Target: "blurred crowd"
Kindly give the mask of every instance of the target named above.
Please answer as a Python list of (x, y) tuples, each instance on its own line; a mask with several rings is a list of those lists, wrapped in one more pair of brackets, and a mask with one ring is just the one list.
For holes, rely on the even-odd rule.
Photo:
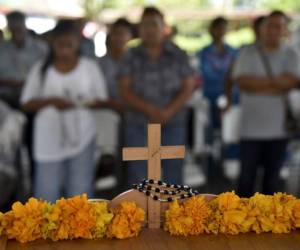
[[(15, 11), (6, 15), (10, 39), (4, 40), (2, 31), (0, 37), (0, 206), (4, 208), (16, 199), (25, 199), (30, 195), (53, 202), (62, 196), (67, 197), (86, 192), (90, 197), (95, 196), (95, 190), (104, 186), (108, 176), (113, 176), (114, 183), (110, 183), (117, 193), (147, 177), (147, 163), (142, 161), (122, 163), (120, 151), (122, 147), (139, 147), (147, 144), (147, 123), (162, 123), (162, 145), (186, 145), (189, 153), (186, 160), (173, 160), (163, 161), (163, 181), (176, 184), (191, 184), (189, 178), (196, 178), (194, 185), (207, 185), (206, 192), (219, 192), (216, 187), (229, 180), (227, 188), (234, 188), (239, 195), (249, 197), (257, 190), (269, 195), (283, 189), (281, 175), (283, 167), (289, 157), (287, 146), (298, 138), (300, 130), (298, 116), (300, 109), (290, 98), (292, 92), (297, 104), (300, 71), (298, 50), (288, 44), (290, 18), (283, 11), (274, 11), (267, 15), (256, 18), (252, 24), (256, 40), (237, 49), (224, 42), (229, 22), (221, 16), (211, 21), (208, 31), (211, 36), (211, 43), (193, 56), (188, 55), (172, 41), (173, 35), (167, 27), (163, 13), (155, 7), (146, 7), (142, 14), (139, 23), (136, 27), (123, 17), (109, 25), (106, 42), (107, 52), (104, 57), (96, 58), (94, 42), (84, 37), (82, 31), (85, 24), (84, 20), (59, 20), (55, 28), (40, 37), (26, 29), (24, 13)], [(187, 174), (186, 168), (191, 168), (190, 161), (194, 162), (195, 174)], [(129, 43), (138, 37), (138, 42)], [(201, 150), (195, 149), (200, 145)]]

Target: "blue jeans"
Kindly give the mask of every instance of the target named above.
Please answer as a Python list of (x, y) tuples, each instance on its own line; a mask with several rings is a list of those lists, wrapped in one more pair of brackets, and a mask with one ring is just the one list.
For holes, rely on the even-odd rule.
[(36, 171), (34, 181), (34, 196), (52, 202), (54, 202), (63, 196), (68, 197), (84, 193), (86, 193), (91, 197), (93, 193), (93, 187), (95, 164), (94, 158), (95, 146), (95, 142), (93, 141), (80, 153), (63, 161), (51, 162), (36, 162)]
[[(178, 159), (174, 160), (162, 160), (162, 178), (164, 181), (176, 184), (182, 184), (183, 180), (183, 160)], [(162, 128), (161, 134), (162, 138), (162, 146), (179, 145), (184, 145), (186, 136), (186, 128), (184, 124), (176, 125), (168, 125)], [(129, 124), (125, 126), (125, 147), (142, 147), (146, 146), (147, 140), (147, 126), (139, 125), (135, 125)], [(145, 178), (147, 178), (147, 161), (129, 161), (128, 164), (128, 182), (129, 188), (133, 184), (139, 183)]]

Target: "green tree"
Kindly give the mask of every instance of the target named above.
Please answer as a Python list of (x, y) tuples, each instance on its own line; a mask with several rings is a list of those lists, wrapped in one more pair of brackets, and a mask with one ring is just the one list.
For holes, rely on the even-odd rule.
[(180, 10), (181, 9), (193, 9), (191, 10), (207, 8), (211, 6), (211, 0), (157, 0), (157, 5), (162, 8), (172, 8)]
[(146, 5), (147, 0), (133, 0), (129, 1), (121, 0), (80, 0), (81, 5), (84, 10), (85, 14), (85, 18), (86, 17), (91, 20), (98, 21), (101, 15), (101, 11), (105, 9), (128, 10), (132, 8), (137, 7), (141, 7), (145, 5)]
[(258, 2), (258, 7), (270, 10), (275, 9), (279, 9), (285, 11), (291, 11), (295, 12), (296, 11), (300, 11), (300, 1), (296, 0), (261, 0), (259, 1)]
[(99, 14), (104, 7), (104, 2), (107, 2), (104, 0), (81, 0), (80, 2), (82, 7), (84, 11), (84, 14), (87, 19), (96, 21), (98, 20)]

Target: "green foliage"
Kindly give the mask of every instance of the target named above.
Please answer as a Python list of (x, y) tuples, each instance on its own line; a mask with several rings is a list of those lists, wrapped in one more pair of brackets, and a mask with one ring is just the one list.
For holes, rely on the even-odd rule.
[(278, 9), (285, 11), (294, 11), (292, 12), (299, 11), (300, 9), (300, 1), (298, 0), (259, 0), (261, 1), (257, 1), (259, 9), (260, 8), (264, 8), (269, 10)]
[(173, 19), (173, 21), (170, 17), (168, 20), (170, 24), (176, 26), (179, 32), (179, 33), (187, 35), (196, 34), (198, 34), (205, 31), (206, 32), (208, 25), (208, 21), (204, 21), (199, 19), (183, 19), (179, 20)]
[(169, 9), (183, 9), (181, 8), (188, 9), (200, 9), (207, 8), (211, 6), (211, 1), (209, 0), (156, 0), (158, 1), (153, 1), (151, 2), (156, 2), (157, 6), (164, 9), (168, 8)]
[[(99, 14), (104, 9), (115, 9), (129, 11), (133, 8), (146, 6), (147, 5), (154, 5), (160, 8), (164, 11), (168, 10), (172, 10), (176, 11), (181, 10), (198, 10), (211, 9), (213, 5), (214, 1), (219, 1), (224, 4), (226, 0), (81, 0), (87, 17), (94, 20), (98, 20)], [(176, 26), (178, 30), (178, 35), (176, 36), (174, 41), (182, 48), (186, 50), (190, 53), (194, 53), (210, 43), (210, 37), (207, 31), (209, 21), (201, 18), (178, 18), (178, 17), (170, 15), (166, 17), (169, 24)], [(300, 0), (229, 0), (233, 4), (233, 8), (243, 8), (257, 10), (265, 10), (280, 9), (286, 11), (300, 11)], [(230, 31), (226, 37), (226, 42), (236, 47), (253, 42), (254, 37), (250, 27), (249, 26), (249, 20), (239, 20), (239, 29)], [(229, 25), (231, 29), (235, 27), (237, 22), (230, 22)]]
[(133, 0), (129, 1), (125, 0), (80, 0), (81, 5), (85, 11), (85, 15), (88, 19), (96, 21), (98, 20), (102, 10), (105, 9), (118, 9), (129, 10), (134, 7), (144, 6), (145, 2), (145, 0)]
[(175, 37), (174, 41), (178, 46), (186, 51), (190, 54), (192, 54), (198, 51), (204, 47), (205, 46), (209, 44), (211, 40), (208, 34), (205, 34), (201, 36), (188, 36), (180, 35), (180, 34)]
[(129, 8), (144, 6), (145, 4), (145, 0), (129, 0), (131, 1), (125, 0), (102, 0), (104, 8), (115, 9), (131, 9)]
[(107, 8), (112, 9), (128, 9), (136, 7), (143, 7), (149, 5), (155, 5), (164, 10), (167, 9), (183, 9), (181, 8), (190, 9), (202, 9), (211, 6), (211, 0), (80, 0), (81, 4), (84, 9), (87, 16), (93, 19), (98, 16), (99, 12), (103, 9)]
[(97, 21), (98, 19), (99, 14), (104, 7), (105, 7), (104, 4), (105, 0), (81, 0), (80, 2), (83, 9), (84, 9), (85, 15), (85, 16), (87, 19)]
[[(185, 50), (190, 54), (193, 54), (201, 49), (211, 43), (211, 39), (208, 33), (205, 33), (199, 36), (188, 36), (180, 35), (180, 34), (176, 36), (174, 42), (181, 48)], [(254, 36), (252, 30), (249, 28), (243, 28), (241, 29), (236, 31), (232, 31), (227, 34), (225, 40), (226, 42), (234, 47), (238, 48), (242, 46), (243, 45), (252, 43), (254, 40)]]
[(226, 37), (225, 39), (227, 43), (235, 47), (239, 47), (243, 45), (252, 43), (254, 40), (254, 35), (251, 28), (247, 27), (248, 28), (243, 28), (236, 31), (229, 32)]

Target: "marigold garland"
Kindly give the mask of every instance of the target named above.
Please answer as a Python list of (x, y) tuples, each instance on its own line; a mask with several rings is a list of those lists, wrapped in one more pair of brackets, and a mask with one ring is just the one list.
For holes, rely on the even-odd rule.
[[(109, 211), (107, 202), (90, 202), (85, 194), (66, 199), (62, 198), (53, 204), (32, 197), (24, 204), (17, 202), (13, 204), (12, 210), (6, 213), (0, 213), (0, 236), (4, 235), (9, 239), (15, 239), (23, 243), (42, 238), (46, 239), (57, 240), (81, 238), (90, 239), (99, 239), (105, 237), (122, 239), (137, 236), (141, 230), (145, 220), (145, 211), (133, 202), (123, 202), (117, 207)], [(295, 229), (300, 227), (300, 201), (293, 196), (283, 193), (276, 193), (272, 196), (258, 193), (248, 199), (239, 197), (232, 191), (221, 194), (211, 201), (206, 201), (205, 196), (195, 196), (181, 203), (177, 201), (171, 203), (165, 214), (164, 230), (168, 231), (172, 235), (199, 235), (205, 233), (213, 233), (236, 234), (250, 232), (260, 233), (264, 232), (281, 233), (288, 233)]]
[(57, 204), (51, 204), (44, 201), (31, 198), (24, 205), (19, 202), (13, 203), (12, 210), (4, 214), (0, 213), (0, 235), (6, 235), (10, 239), (15, 239), (23, 243), (32, 241), (41, 238), (54, 240), (54, 241), (66, 239), (84, 238), (87, 239), (95, 239), (104, 238), (107, 228), (113, 217), (113, 213), (109, 212), (107, 202), (89, 202), (86, 195), (85, 194), (77, 196), (67, 199), (62, 198), (55, 203)]
[(136, 203), (132, 202), (126, 202), (121, 203), (120, 206), (119, 206), (112, 210), (114, 215), (112, 222), (109, 226), (107, 234), (108, 237), (111, 238), (116, 237), (114, 238), (122, 239), (137, 236), (141, 230), (142, 227), (145, 219), (145, 211), (137, 206)]
[[(234, 192), (228, 192), (219, 195), (216, 199), (209, 201), (208, 205), (211, 211), (209, 216), (204, 221), (205, 225), (204, 230), (207, 233), (219, 234), (217, 233), (231, 234), (235, 235), (241, 233), (253, 232), (260, 233), (264, 232), (281, 233), (288, 233), (292, 230), (300, 227), (300, 201), (295, 198), (294, 196), (283, 193), (276, 193), (272, 196), (257, 193), (249, 199), (241, 198), (237, 196)], [(184, 216), (185, 212), (183, 206), (176, 203), (172, 203), (166, 213), (165, 229), (172, 234), (181, 235), (193, 235), (185, 231), (189, 226), (190, 221), (189, 217), (193, 217), (192, 209), (187, 210), (188, 215)]]

